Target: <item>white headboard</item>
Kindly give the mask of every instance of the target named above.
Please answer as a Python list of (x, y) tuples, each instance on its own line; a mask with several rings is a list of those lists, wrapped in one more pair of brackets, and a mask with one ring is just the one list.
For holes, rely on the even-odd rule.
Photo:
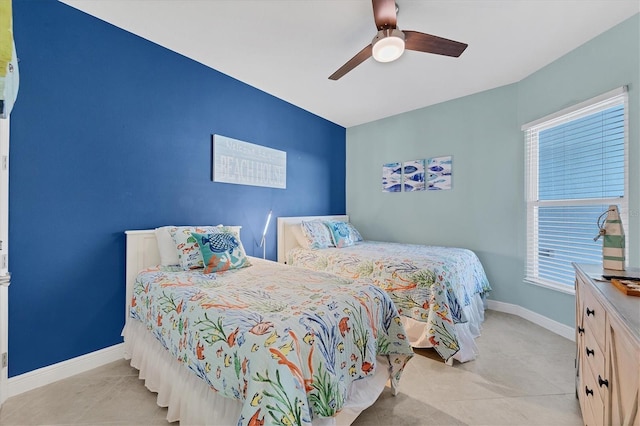
[(130, 305), (133, 292), (133, 288), (137, 274), (144, 268), (160, 264), (160, 257), (157, 244), (155, 230), (129, 230), (125, 231), (126, 237), (126, 282), (125, 323), (129, 317)]
[(294, 233), (292, 231), (292, 226), (299, 226), (302, 221), (319, 220), (335, 220), (347, 222), (349, 221), (349, 215), (333, 215), (329, 216), (315, 216), (293, 217), (277, 217), (277, 260), (281, 263), (286, 263), (286, 254), (291, 249), (299, 246)]

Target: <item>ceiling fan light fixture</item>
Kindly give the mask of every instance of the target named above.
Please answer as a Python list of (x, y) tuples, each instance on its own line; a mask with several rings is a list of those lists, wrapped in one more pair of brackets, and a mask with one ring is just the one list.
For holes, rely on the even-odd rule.
[(386, 29), (378, 31), (372, 42), (372, 55), (375, 60), (379, 62), (391, 62), (399, 58), (405, 50), (405, 36), (403, 32), (398, 29)]

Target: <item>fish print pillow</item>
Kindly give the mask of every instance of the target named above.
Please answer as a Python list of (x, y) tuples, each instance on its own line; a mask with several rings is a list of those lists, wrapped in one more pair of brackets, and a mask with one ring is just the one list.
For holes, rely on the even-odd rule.
[(207, 234), (191, 233), (198, 244), (205, 268), (204, 273), (222, 272), (232, 269), (239, 269), (250, 265), (240, 241), (238, 237), (231, 232), (218, 232)]
[(240, 232), (241, 226), (229, 226), (220, 225), (216, 226), (178, 226), (170, 227), (168, 231), (173, 241), (177, 255), (178, 263), (183, 270), (198, 269), (204, 267), (204, 262), (197, 243), (195, 239), (191, 234), (193, 232), (204, 234), (213, 233), (230, 232), (238, 239), (241, 249), (244, 254), (244, 248), (240, 240)]
[(346, 225), (349, 229), (350, 236), (354, 243), (363, 241), (363, 238), (359, 232), (352, 223), (346, 221)]
[(209, 233), (220, 232), (220, 227), (214, 226), (182, 226), (169, 228), (169, 232), (174, 242), (177, 251), (179, 263), (183, 270), (197, 269), (204, 267), (204, 262), (197, 243), (195, 239), (192, 235), (192, 232), (201, 233)]
[(349, 228), (346, 222), (338, 221), (326, 221), (325, 224), (329, 230), (334, 244), (338, 248), (342, 248), (354, 245), (354, 241), (351, 237), (351, 233)]
[(323, 221), (317, 220), (311, 221), (302, 221), (301, 223), (302, 233), (307, 243), (305, 247), (312, 249), (321, 249), (335, 246), (334, 245), (330, 231)]

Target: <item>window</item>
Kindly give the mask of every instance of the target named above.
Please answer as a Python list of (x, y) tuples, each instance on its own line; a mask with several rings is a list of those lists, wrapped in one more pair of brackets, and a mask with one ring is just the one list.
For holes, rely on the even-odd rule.
[(525, 173), (527, 212), (527, 240), (526, 281), (573, 294), (574, 273), (571, 262), (586, 263), (602, 263), (602, 240), (593, 241), (598, 232), (597, 219), (611, 205), (618, 205), (624, 229), (628, 229), (627, 193), (628, 189), (627, 158), (627, 97), (625, 88), (621, 88), (522, 127), (525, 132)]

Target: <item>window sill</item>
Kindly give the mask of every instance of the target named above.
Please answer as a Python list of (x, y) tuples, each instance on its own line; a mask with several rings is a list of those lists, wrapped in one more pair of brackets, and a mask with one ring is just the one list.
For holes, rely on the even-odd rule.
[(575, 288), (560, 284), (548, 282), (535, 281), (530, 279), (525, 279), (524, 282), (528, 284), (537, 286), (549, 289), (566, 294), (575, 295)]

